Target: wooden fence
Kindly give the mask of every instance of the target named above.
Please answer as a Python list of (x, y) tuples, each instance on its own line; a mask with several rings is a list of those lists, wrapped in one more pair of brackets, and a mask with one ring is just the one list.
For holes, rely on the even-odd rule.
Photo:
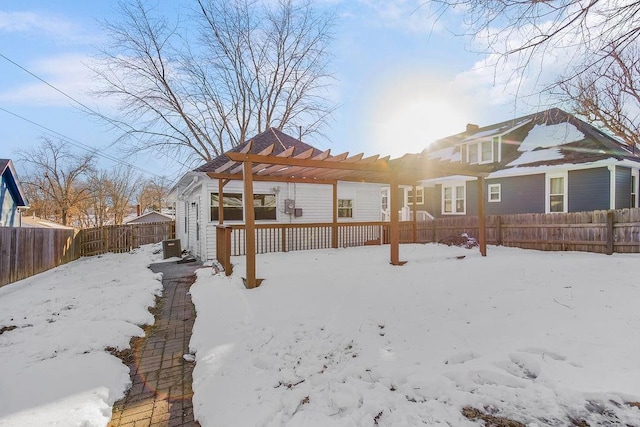
[[(570, 213), (503, 215), (485, 217), (486, 237), (488, 244), (549, 251), (579, 251), (609, 254), (616, 253), (640, 253), (640, 208), (617, 210)], [(366, 222), (362, 223), (338, 223), (336, 232), (332, 223), (286, 224), (256, 224), (256, 253), (280, 252), (389, 243), (389, 222)], [(478, 218), (473, 216), (453, 216), (425, 221), (400, 221), (400, 243), (419, 243), (440, 242), (465, 233), (474, 238), (478, 238)], [(224, 266), (230, 266), (230, 256), (246, 255), (244, 224), (219, 226), (216, 245), (218, 261)]]
[(108, 252), (126, 252), (143, 244), (156, 243), (175, 237), (175, 223), (163, 223), (135, 224), (78, 230), (17, 227), (0, 227), (0, 287), (13, 282), (23, 279), (77, 259), (81, 256), (86, 256), (102, 254)]
[(78, 236), (80, 256), (90, 256), (97, 255), (109, 252), (118, 253), (128, 252), (133, 248), (138, 247), (143, 244), (156, 243), (169, 239), (173, 239), (175, 235), (175, 222), (159, 222), (157, 223), (149, 223), (103, 226), (103, 227), (81, 230)]
[(77, 259), (77, 231), (70, 229), (20, 228), (12, 227), (0, 227), (0, 286), (20, 280)]

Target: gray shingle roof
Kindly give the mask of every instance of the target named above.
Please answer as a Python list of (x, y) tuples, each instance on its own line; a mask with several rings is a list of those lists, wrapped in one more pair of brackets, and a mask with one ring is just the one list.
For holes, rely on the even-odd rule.
[[(252, 143), (250, 153), (258, 153), (274, 143), (276, 145), (272, 155), (276, 155), (293, 146), (295, 155), (299, 154), (310, 149), (314, 150), (313, 155), (321, 154), (321, 151), (312, 146), (286, 134), (275, 128), (271, 128), (263, 132), (227, 151), (228, 152), (240, 152), (245, 148), (247, 144)], [(213, 172), (218, 168), (226, 164), (230, 160), (224, 153), (223, 154), (193, 170), (197, 172)]]
[[(562, 140), (562, 135), (555, 135), (556, 145), (549, 141), (549, 145), (533, 148), (527, 153), (533, 161), (527, 161), (525, 166), (548, 166), (552, 165), (588, 163), (613, 158), (619, 160), (627, 159), (640, 162), (640, 152), (591, 125), (560, 109), (555, 108), (483, 127), (471, 128), (469, 132), (465, 131), (436, 141), (424, 150), (434, 158), (445, 152), (441, 159), (453, 161), (460, 159), (460, 145), (476, 140), (484, 139), (500, 135), (503, 143), (507, 148), (503, 150), (501, 163), (495, 164), (495, 170), (507, 169), (516, 165), (524, 166), (518, 161), (524, 153), (521, 147), (524, 142), (532, 138), (534, 128), (551, 127), (555, 125), (565, 125), (567, 129), (574, 130), (573, 135), (580, 133), (583, 137), (579, 139)], [(557, 156), (548, 156), (544, 159), (537, 161), (531, 154), (544, 150), (557, 150)]]

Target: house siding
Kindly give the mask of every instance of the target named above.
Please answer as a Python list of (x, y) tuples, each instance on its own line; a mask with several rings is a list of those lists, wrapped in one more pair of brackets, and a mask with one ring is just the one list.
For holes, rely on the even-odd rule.
[(576, 212), (589, 211), (603, 209), (609, 209), (610, 205), (610, 173), (607, 167), (569, 171), (568, 174), (568, 212)]
[[(485, 215), (492, 215), (530, 213), (545, 213), (545, 174), (540, 174), (492, 179), (485, 180), (484, 196), (485, 200)], [(443, 215), (441, 208), (442, 185), (438, 184), (434, 187), (429, 187), (424, 196), (428, 201), (428, 210), (435, 217), (446, 217), (452, 215)], [(466, 181), (466, 215), (478, 215), (477, 180)], [(501, 202), (488, 202), (488, 187), (492, 184), (501, 184)]]
[[(266, 182), (254, 182), (254, 194), (275, 193), (277, 206), (275, 223), (330, 223), (333, 219), (333, 185)], [(216, 180), (206, 180), (176, 203), (176, 213), (177, 225), (176, 236), (181, 239), (181, 244), (193, 254), (205, 260), (215, 259), (216, 247), (216, 230), (217, 220), (211, 221), (211, 193), (218, 193), (218, 184)], [(340, 218), (338, 222), (365, 221), (379, 221), (381, 217), (380, 208), (381, 198), (380, 193), (381, 185), (360, 183), (338, 182), (338, 198), (353, 199), (353, 218)], [(284, 213), (285, 199), (294, 200), (296, 209), (302, 209), (302, 216), (297, 217)], [(224, 188), (225, 193), (243, 193), (243, 181), (230, 181)], [(191, 203), (197, 203), (200, 215), (200, 240), (196, 240), (196, 232), (197, 222), (194, 208)], [(187, 201), (186, 206), (188, 218), (188, 232), (184, 233), (184, 216), (185, 204), (183, 200)], [(274, 221), (257, 221), (257, 223), (274, 223)], [(241, 222), (238, 221), (225, 221), (225, 224)]]
[(631, 188), (632, 172), (630, 168), (615, 166), (615, 206), (610, 208), (620, 209), (629, 208), (631, 207)]
[(0, 226), (12, 227), (16, 227), (20, 226), (20, 213), (15, 202), (12, 194), (4, 177), (0, 178), (0, 201), (1, 199), (0, 207), (1, 211), (0, 220)]

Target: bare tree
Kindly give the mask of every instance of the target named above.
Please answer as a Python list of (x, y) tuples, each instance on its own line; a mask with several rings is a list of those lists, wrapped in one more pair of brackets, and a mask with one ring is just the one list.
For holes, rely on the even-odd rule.
[(72, 216), (77, 216), (77, 208), (89, 195), (88, 188), (82, 184), (82, 180), (93, 168), (94, 158), (92, 154), (79, 155), (72, 153), (64, 142), (54, 142), (49, 139), (45, 138), (40, 146), (29, 150), (23, 150), (18, 153), (23, 163), (30, 165), (27, 177), (24, 183), (29, 195), (38, 195), (39, 199), (42, 204), (44, 216), (51, 217), (64, 225), (68, 225)]
[[(508, 77), (511, 82), (518, 81), (526, 74), (530, 77), (551, 67), (556, 75), (541, 78), (539, 73), (533, 92), (551, 94), (552, 100), (563, 101), (576, 113), (635, 147), (638, 141), (638, 93), (635, 81), (640, 77), (637, 62), (640, 31), (640, 2), (630, 1), (613, 2), (600, 0), (563, 0), (559, 1), (521, 0), (434, 0), (443, 7), (437, 12), (452, 8), (462, 11), (469, 35), (484, 45), (496, 64), (509, 62), (511, 73)], [(521, 87), (518, 83), (518, 95), (531, 95), (520, 91)]]
[(451, 8), (457, 9), (463, 13), (465, 24), (469, 29), (468, 34), (485, 41), (489, 52), (505, 57), (517, 54), (522, 61), (521, 65), (525, 66), (534, 54), (557, 51), (571, 60), (568, 64), (571, 68), (566, 77), (571, 78), (581, 74), (586, 70), (598, 66), (605, 61), (607, 51), (623, 53), (626, 49), (633, 46), (640, 35), (640, 21), (636, 18), (640, 12), (640, 3), (632, 1), (614, 2), (598, 0), (564, 0), (558, 1), (530, 0), (434, 0), (443, 7), (438, 12)]
[(330, 43), (334, 14), (317, 10), (310, 0), (280, 0), (276, 2), (245, 0), (193, 0), (191, 27), (186, 28), (179, 22), (172, 23), (142, 0), (130, 0), (120, 3), (122, 22), (106, 23), (106, 29), (113, 44), (102, 50), (101, 67), (95, 69), (102, 86), (100, 94), (118, 99), (120, 103), (121, 121), (117, 126), (128, 131), (122, 136), (135, 143), (135, 151), (152, 150), (208, 161), (241, 142), (251, 134), (261, 132), (271, 127), (308, 134), (321, 131), (335, 107), (328, 100), (328, 88), (332, 80), (328, 72)]
[(589, 121), (604, 128), (635, 149), (640, 143), (640, 87), (638, 83), (640, 79), (640, 49), (629, 49), (623, 54), (613, 51), (609, 52), (610, 63), (606, 68), (588, 71), (574, 79), (559, 82), (560, 91), (559, 96), (572, 104), (574, 112), (584, 117)]
[(81, 206), (81, 210), (80, 223), (83, 228), (100, 227), (113, 222), (110, 216), (110, 207), (109, 205), (107, 184), (109, 180), (109, 173), (105, 170), (95, 170), (87, 176), (86, 184), (89, 189), (90, 195)]
[(141, 177), (134, 172), (132, 168), (117, 167), (112, 170), (106, 183), (107, 197), (110, 204), (111, 217), (113, 218), (114, 224), (122, 224), (125, 216), (130, 212), (135, 193), (140, 189)]
[(162, 178), (153, 178), (142, 184), (142, 188), (138, 194), (138, 204), (143, 212), (149, 209), (160, 212), (162, 208), (168, 205), (167, 197), (169, 192), (169, 189)]

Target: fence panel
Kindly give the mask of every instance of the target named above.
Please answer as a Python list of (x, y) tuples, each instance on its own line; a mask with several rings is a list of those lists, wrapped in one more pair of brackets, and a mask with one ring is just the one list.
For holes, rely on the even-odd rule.
[(75, 239), (76, 231), (68, 229), (25, 228), (17, 227), (0, 227), (0, 287), (13, 282), (18, 281), (76, 259), (79, 257)]
[(156, 243), (175, 237), (175, 223), (158, 223), (112, 226), (81, 230), (16, 227), (0, 227), (0, 287), (7, 284), (29, 277), (60, 265), (77, 259), (81, 256), (88, 256), (102, 254), (108, 252), (126, 252), (143, 244)]

